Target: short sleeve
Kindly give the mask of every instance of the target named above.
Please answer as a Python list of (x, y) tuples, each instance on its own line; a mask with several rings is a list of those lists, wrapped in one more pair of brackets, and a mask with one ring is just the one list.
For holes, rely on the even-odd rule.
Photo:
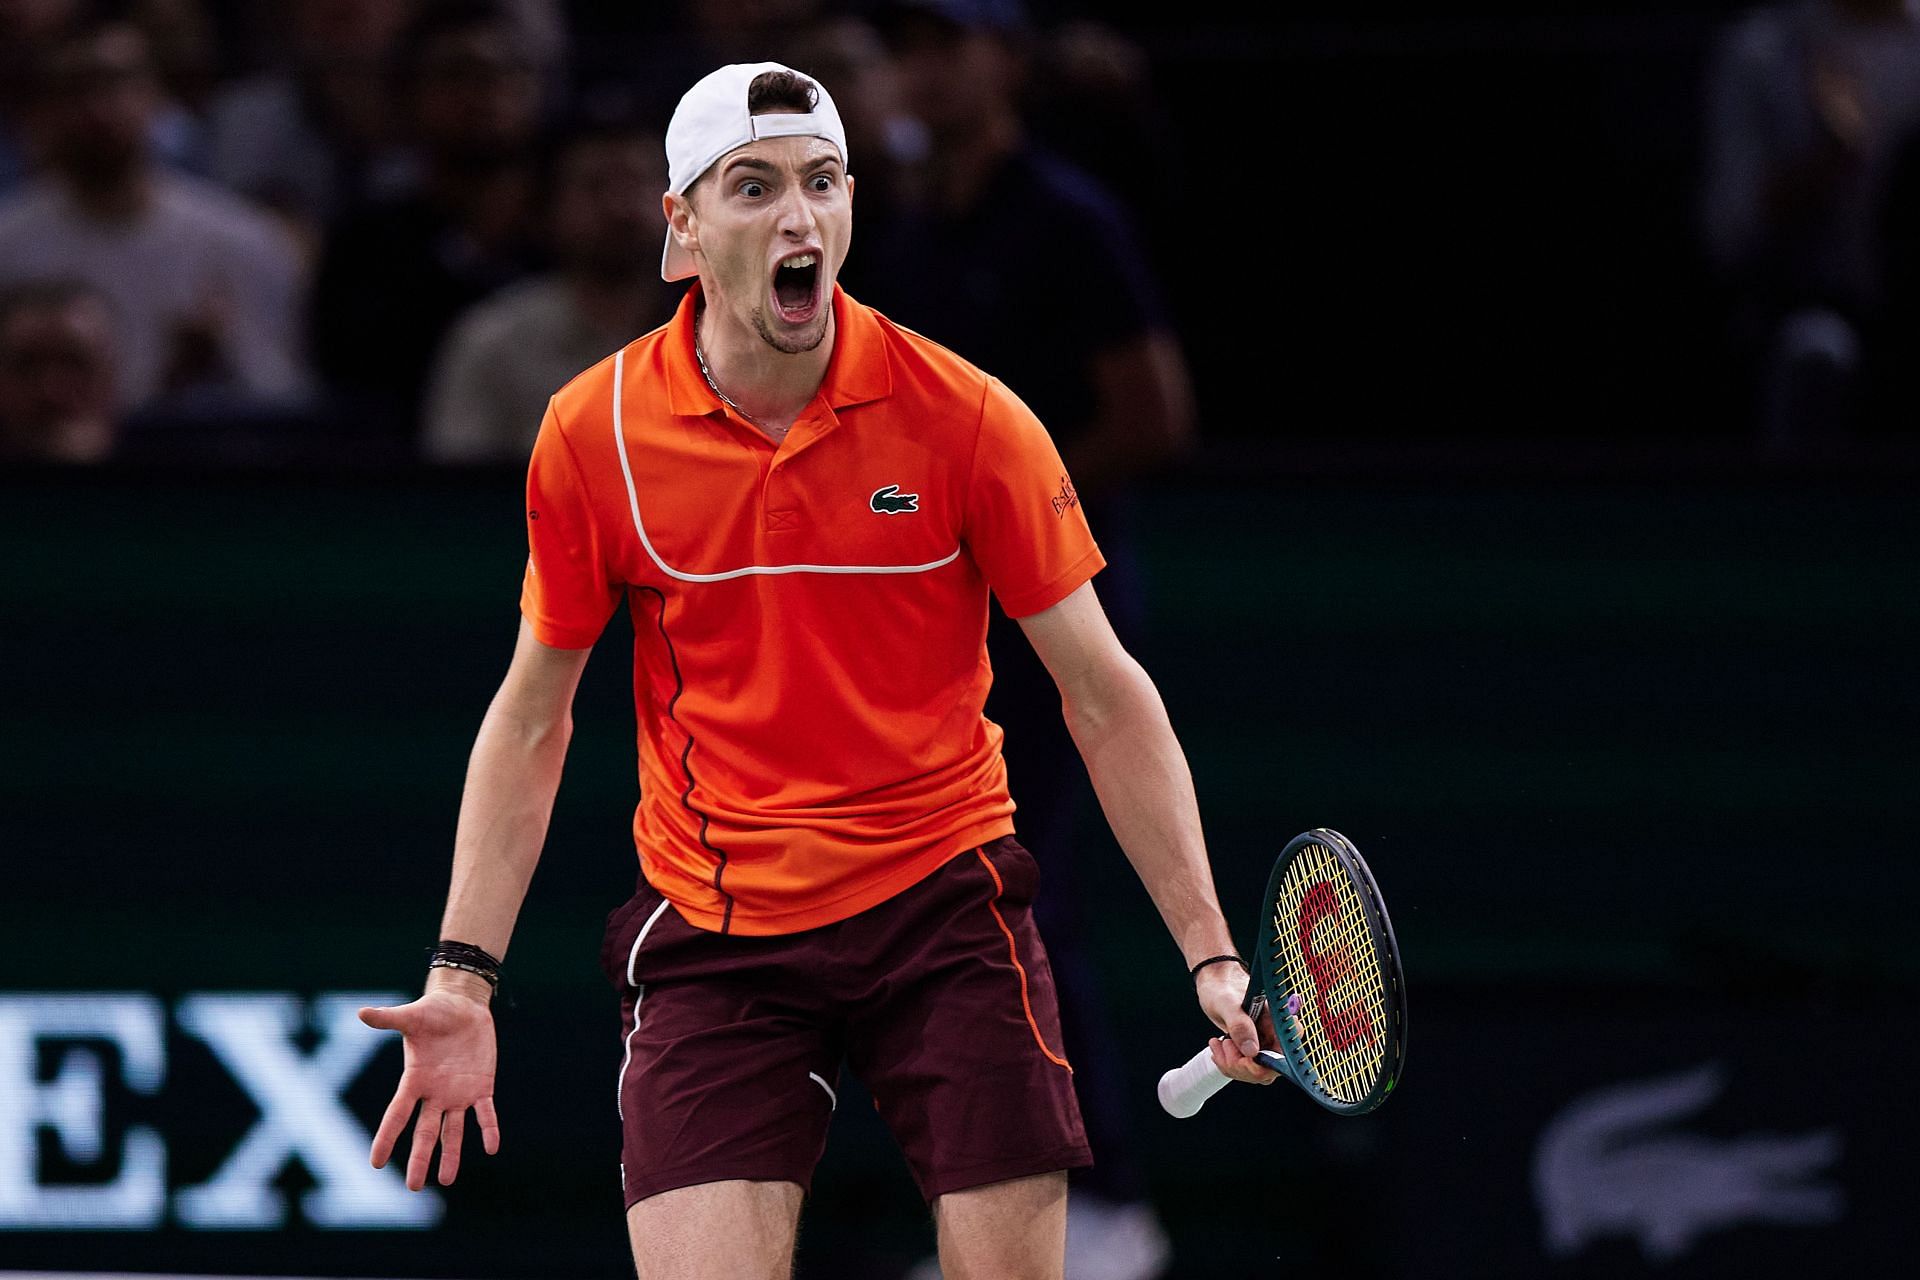
[(1089, 529), (1076, 492), (1051, 438), (1027, 406), (995, 378), (988, 379), (969, 487), (963, 537), (969, 552), (1009, 617), (1024, 617), (1051, 607), (1094, 576), (1106, 564)]
[(530, 553), (523, 581), (521, 609), (539, 641), (554, 648), (587, 649), (596, 642), (619, 602), (621, 589), (608, 570), (594, 511), (569, 444), (550, 403), (532, 454), (527, 487), (527, 524)]

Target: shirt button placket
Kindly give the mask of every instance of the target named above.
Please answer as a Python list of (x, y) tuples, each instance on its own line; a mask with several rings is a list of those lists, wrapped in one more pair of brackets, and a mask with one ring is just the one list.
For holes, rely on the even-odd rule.
[(786, 491), (785, 458), (776, 458), (769, 469), (762, 493), (763, 530), (767, 532), (789, 531), (798, 527), (798, 512), (789, 503)]

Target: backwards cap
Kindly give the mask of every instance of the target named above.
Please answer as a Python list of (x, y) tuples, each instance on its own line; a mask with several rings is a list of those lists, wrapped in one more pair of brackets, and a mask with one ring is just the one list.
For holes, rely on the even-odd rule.
[[(848, 165), (845, 131), (833, 100), (817, 80), (775, 62), (725, 65), (701, 79), (682, 97), (668, 126), (665, 142), (670, 192), (681, 195), (703, 174), (729, 152), (762, 138), (815, 135), (834, 144), (840, 153), (843, 169)], [(756, 77), (768, 72), (788, 72), (813, 87), (819, 96), (814, 110), (805, 114), (782, 113), (748, 114), (748, 89)], [(698, 274), (691, 254), (678, 246), (669, 228), (663, 249), (661, 275), (666, 282), (685, 279)]]

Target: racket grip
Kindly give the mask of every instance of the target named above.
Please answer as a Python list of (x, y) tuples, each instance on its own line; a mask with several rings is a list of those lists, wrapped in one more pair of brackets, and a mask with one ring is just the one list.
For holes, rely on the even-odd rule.
[(1229, 1083), (1229, 1079), (1215, 1066), (1209, 1049), (1203, 1049), (1186, 1063), (1165, 1073), (1160, 1079), (1156, 1094), (1164, 1109), (1175, 1118), (1187, 1118), (1197, 1113), (1208, 1099)]

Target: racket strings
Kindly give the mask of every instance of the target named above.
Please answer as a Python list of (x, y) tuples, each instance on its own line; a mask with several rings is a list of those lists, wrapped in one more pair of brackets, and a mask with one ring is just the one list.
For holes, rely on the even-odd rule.
[(1358, 1103), (1373, 1090), (1383, 1066), (1390, 1032), (1379, 959), (1360, 895), (1340, 859), (1327, 847), (1313, 843), (1300, 852), (1286, 872), (1274, 904), (1270, 953), (1283, 967), (1287, 984), (1302, 997), (1297, 1019), (1302, 1046), (1324, 1092), (1339, 1102)]

